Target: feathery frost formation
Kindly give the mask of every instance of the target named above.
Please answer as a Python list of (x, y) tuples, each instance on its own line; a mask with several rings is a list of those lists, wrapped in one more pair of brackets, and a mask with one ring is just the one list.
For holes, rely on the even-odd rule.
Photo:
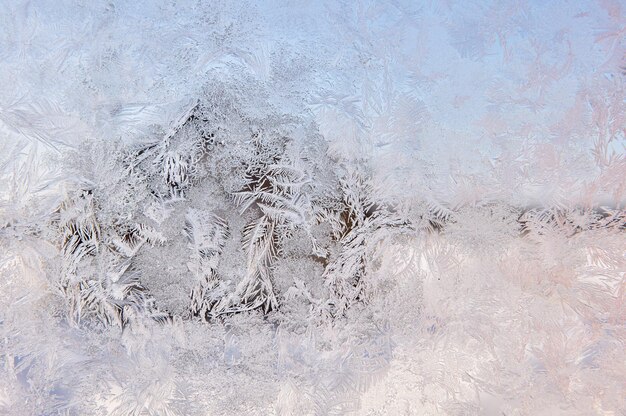
[(0, 259), (0, 415), (618, 415), (626, 412), (626, 100), (625, 8), (619, 1), (577, 2), (342, 2), (105, 2), (9, 0), (0, 11)]

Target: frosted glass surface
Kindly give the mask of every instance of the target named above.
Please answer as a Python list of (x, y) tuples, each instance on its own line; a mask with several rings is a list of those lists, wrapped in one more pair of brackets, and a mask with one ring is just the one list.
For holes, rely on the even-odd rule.
[(626, 4), (616, 0), (580, 1), (164, 1), (4, 0), (0, 8), (0, 415), (132, 415), (139, 416), (252, 415), (400, 415), (624, 415), (626, 404)]

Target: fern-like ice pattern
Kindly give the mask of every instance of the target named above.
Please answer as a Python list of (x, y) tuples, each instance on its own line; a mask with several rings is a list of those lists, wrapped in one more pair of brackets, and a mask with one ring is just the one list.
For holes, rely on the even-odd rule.
[(242, 2), (181, 0), (165, 2), (6, 0), (0, 8), (0, 415), (177, 415), (366, 415), (623, 415), (626, 411), (626, 256), (626, 118), (625, 5), (618, 0), (550, 1), (272, 1)]

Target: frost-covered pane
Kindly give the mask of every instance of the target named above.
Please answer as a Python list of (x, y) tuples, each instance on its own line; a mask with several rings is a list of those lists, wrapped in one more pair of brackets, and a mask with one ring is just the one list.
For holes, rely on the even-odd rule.
[(626, 211), (626, 86), (625, 5), (617, 1), (314, 1), (36, 1), (6, 0), (0, 9), (0, 415), (620, 415), (626, 412)]

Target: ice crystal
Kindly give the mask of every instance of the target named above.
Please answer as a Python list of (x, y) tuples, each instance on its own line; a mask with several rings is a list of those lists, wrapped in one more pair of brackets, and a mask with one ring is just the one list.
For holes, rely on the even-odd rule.
[(8, 0), (0, 14), (0, 415), (617, 415), (626, 412), (626, 290), (626, 133), (624, 5), (612, 0), (570, 2), (484, 1), (457, 2), (367, 1), (160, 2)]

